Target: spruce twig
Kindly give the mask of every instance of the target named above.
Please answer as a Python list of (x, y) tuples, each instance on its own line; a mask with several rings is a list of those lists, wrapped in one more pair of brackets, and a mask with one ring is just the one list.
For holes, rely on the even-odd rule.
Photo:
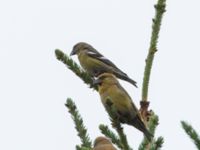
[(132, 147), (131, 149), (128, 143), (126, 135), (125, 135), (122, 127), (120, 126), (122, 125), (115, 127), (115, 128), (119, 135), (121, 142), (123, 145), (123, 150), (132, 150)]
[(158, 37), (160, 29), (162, 18), (165, 11), (165, 6), (166, 0), (158, 0), (157, 4), (155, 5), (156, 13), (154, 19), (153, 18), (152, 33), (150, 43), (149, 51), (146, 60), (146, 64), (144, 74), (142, 90), (142, 101), (147, 101), (148, 99), (148, 90), (150, 77), (152, 65), (153, 63), (154, 55), (157, 50), (157, 45)]
[(191, 139), (194, 143), (198, 149), (199, 150), (200, 150), (200, 137), (193, 127), (186, 122), (185, 121), (181, 121), (182, 126), (185, 131), (187, 134)]
[(76, 146), (76, 150), (92, 150), (90, 148), (82, 147), (78, 145)]
[[(146, 60), (146, 64), (145, 66), (143, 79), (142, 92), (142, 97), (140, 105), (141, 105), (140, 111), (142, 118), (143, 116), (144, 122), (147, 124), (150, 116), (150, 121), (148, 124), (149, 129), (152, 134), (154, 134), (156, 126), (158, 125), (158, 118), (155, 114), (151, 116), (151, 114), (148, 110), (149, 104), (148, 97), (148, 93), (150, 77), (154, 56), (157, 50), (157, 45), (158, 37), (161, 25), (162, 18), (165, 11), (166, 4), (166, 0), (158, 0), (156, 5), (155, 6), (155, 16), (153, 20), (152, 28), (152, 32), (151, 36), (150, 45), (148, 53)], [(153, 142), (149, 143), (149, 142), (145, 137), (144, 139), (139, 147), (139, 150), (143, 150), (150, 149), (155, 143)]]
[[(150, 121), (149, 119), (148, 125), (150, 133), (152, 133), (154, 135), (156, 127), (158, 126), (159, 122), (158, 123), (159, 119), (157, 115), (156, 115), (152, 112), (151, 111)], [(146, 150), (148, 146), (152, 147), (155, 143), (154, 140), (151, 144), (152, 146), (149, 145), (149, 142), (146, 138), (145, 136), (142, 142), (139, 147), (139, 150)]]
[(89, 86), (94, 88), (96, 91), (97, 89), (98, 88), (93, 86), (93, 81), (94, 79), (86, 72), (72, 59), (67, 55), (62, 52), (61, 50), (57, 49), (55, 50), (55, 54), (58, 60), (62, 62), (72, 71), (79, 77), (84, 81), (84, 83), (88, 84)]
[(81, 150), (81, 146), (77, 145), (76, 146), (76, 150)]
[(82, 142), (81, 147), (78, 146), (75, 148), (79, 148), (78, 147), (80, 148), (83, 147), (91, 149), (92, 145), (92, 143), (87, 133), (87, 129), (85, 127), (83, 123), (83, 121), (79, 113), (75, 104), (72, 100), (73, 99), (68, 98), (66, 103), (65, 105), (68, 109), (75, 124), (75, 127), (78, 133), (79, 138), (80, 136), (81, 142)]
[(152, 148), (150, 149), (153, 150), (160, 150), (164, 142), (164, 141), (163, 137), (158, 137), (156, 141), (154, 143)]
[(109, 127), (101, 124), (99, 127), (100, 131), (101, 129), (102, 134), (103, 134), (107, 137), (112, 140), (112, 144), (113, 142), (116, 146), (117, 145), (118, 148), (123, 149), (123, 146), (118, 136), (109, 129)]
[(159, 119), (157, 115), (156, 114), (152, 112), (152, 114), (148, 123), (148, 127), (150, 132), (154, 135), (156, 127), (157, 127), (159, 123)]

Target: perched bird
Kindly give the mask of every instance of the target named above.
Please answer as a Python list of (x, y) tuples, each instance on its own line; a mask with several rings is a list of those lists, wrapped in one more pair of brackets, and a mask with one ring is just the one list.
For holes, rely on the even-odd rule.
[(132, 84), (137, 87), (136, 82), (130, 78), (129, 78), (127, 74), (126, 74), (117, 67), (116, 65), (106, 58), (90, 45), (86, 43), (82, 42), (78, 43), (74, 46), (70, 56), (77, 54), (81, 65), (89, 74), (96, 77), (101, 74), (106, 72), (114, 74), (117, 78), (130, 82)]
[(94, 142), (94, 146), (93, 150), (117, 150), (112, 144), (110, 140), (104, 137), (100, 136), (101, 137), (97, 137)]
[(100, 95), (102, 103), (103, 103), (104, 107), (107, 107), (108, 105), (113, 108), (115, 109), (115, 114), (121, 123), (125, 123), (129, 125), (131, 125), (143, 132), (147, 139), (150, 141), (153, 136), (147, 129), (140, 115), (138, 110), (132, 101), (131, 97), (130, 97), (126, 91), (120, 84), (117, 79), (113, 74), (109, 73), (104, 73), (100, 75), (99, 75), (97, 79), (95, 80), (94, 81), (94, 85), (98, 85), (98, 91)]

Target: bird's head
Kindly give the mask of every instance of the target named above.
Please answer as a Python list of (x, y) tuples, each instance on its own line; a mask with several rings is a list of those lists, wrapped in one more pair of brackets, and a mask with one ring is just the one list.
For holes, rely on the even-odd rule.
[(112, 144), (110, 140), (105, 137), (101, 136), (100, 136), (96, 138), (94, 142), (94, 147), (95, 147), (101, 144), (101, 145), (104, 144)]
[(74, 46), (70, 54), (70, 56), (78, 54), (82, 51), (85, 50), (89, 51), (94, 48), (90, 45), (84, 42), (80, 42), (75, 45)]
[(100, 74), (97, 78), (97, 79), (93, 81), (93, 85), (99, 85), (97, 86), (105, 85), (109, 85), (107, 86), (114, 84), (118, 84), (118, 81), (116, 77), (114, 77), (116, 76), (111, 73), (102, 73), (104, 74)]

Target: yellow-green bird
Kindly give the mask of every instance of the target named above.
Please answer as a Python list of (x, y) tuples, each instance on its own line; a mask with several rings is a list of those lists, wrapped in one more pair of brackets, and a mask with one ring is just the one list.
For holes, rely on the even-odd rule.
[(112, 144), (112, 142), (108, 139), (102, 136), (98, 137), (97, 137), (94, 142), (94, 146), (93, 150), (117, 150)]
[(117, 78), (130, 82), (132, 84), (137, 87), (136, 82), (130, 78), (129, 78), (127, 74), (120, 70), (116, 65), (106, 58), (101, 54), (94, 48), (90, 45), (84, 42), (80, 42), (75, 45), (74, 46), (72, 51), (70, 55), (72, 56), (73, 55), (77, 54), (78, 56), (79, 61), (81, 65), (84, 69), (86, 71), (91, 75), (96, 77), (101, 74), (106, 72), (114, 74)]
[(115, 114), (121, 123), (125, 123), (133, 126), (144, 133), (144, 134), (150, 142), (153, 136), (147, 129), (140, 115), (138, 110), (134, 104), (131, 98), (124, 88), (121, 86), (117, 79), (113, 74), (109, 73), (104, 73), (98, 76), (98, 77), (94, 82), (95, 85), (98, 85), (98, 89), (101, 99), (102, 102), (105, 107), (109, 105), (111, 107), (115, 109), (116, 114)]

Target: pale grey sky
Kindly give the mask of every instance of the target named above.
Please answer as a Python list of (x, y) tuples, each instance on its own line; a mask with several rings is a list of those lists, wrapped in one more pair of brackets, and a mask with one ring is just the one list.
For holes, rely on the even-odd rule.
[[(76, 144), (80, 143), (72, 121), (64, 105), (67, 97), (71, 97), (75, 102), (84, 120), (84, 122), (92, 139), (101, 135), (98, 126), (101, 123), (110, 124), (108, 117), (100, 101), (99, 95), (90, 89), (77, 77), (55, 58), (54, 49), (59, 48), (69, 54), (74, 44), (81, 41), (88, 42), (111, 60), (138, 83), (138, 90), (128, 83), (121, 81), (122, 85), (126, 88), (138, 107), (141, 96), (141, 87), (145, 60), (149, 43), (151, 31), (151, 20), (154, 15), (154, 10), (153, 6), (157, 0), (144, 0), (140, 1), (132, 0), (42, 0), (27, 1), (23, 0), (8, 0), (6, 1), (1, 1), (0, 10), (0, 67), (1, 71), (0, 80), (0, 116), (1, 120), (0, 127), (0, 149), (7, 150), (67, 150), (73, 150)], [(180, 120), (185, 120), (192, 124), (200, 133), (199, 107), (200, 103), (199, 87), (200, 83), (200, 70), (198, 66), (200, 63), (200, 47), (199, 43), (200, 35), (200, 21), (199, 16), (200, 12), (199, 8), (200, 4), (199, 0), (192, 0), (188, 1), (180, 0), (167, 0), (167, 11), (164, 17), (158, 45), (158, 51), (156, 54), (151, 77), (149, 99), (151, 103), (150, 107), (160, 116), (160, 123), (155, 136), (163, 136), (165, 139), (163, 150), (183, 149), (195, 149), (194, 145), (183, 131), (180, 125)], [(125, 125), (124, 127), (131, 145), (136, 149), (142, 138), (142, 133), (133, 128)], [(78, 62), (76, 57), (73, 58)]]

